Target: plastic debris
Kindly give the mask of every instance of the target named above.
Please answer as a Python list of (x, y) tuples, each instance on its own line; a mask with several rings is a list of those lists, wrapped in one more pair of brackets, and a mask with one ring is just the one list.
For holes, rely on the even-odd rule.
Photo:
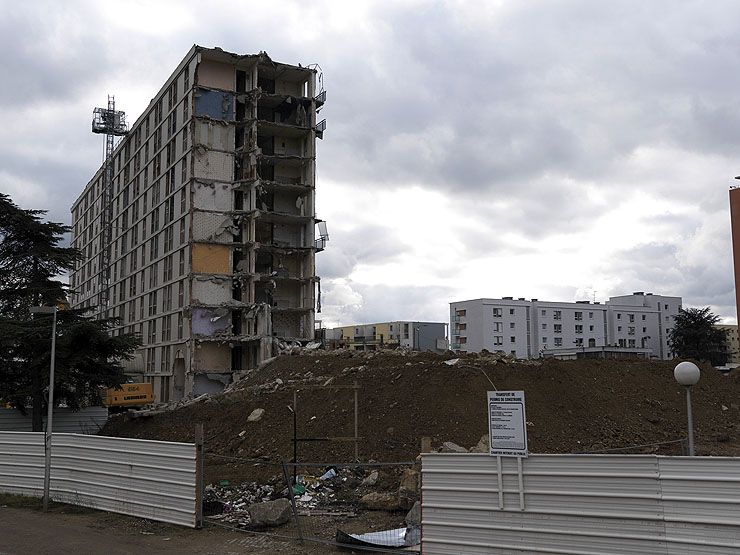
[(330, 468), (327, 472), (320, 477), (319, 480), (324, 481), (333, 478), (337, 476), (337, 474), (334, 468)]

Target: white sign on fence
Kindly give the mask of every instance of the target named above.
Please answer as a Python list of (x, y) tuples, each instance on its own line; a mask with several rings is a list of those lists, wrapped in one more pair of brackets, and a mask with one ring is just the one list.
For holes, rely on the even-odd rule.
[(528, 453), (524, 391), (489, 391), (487, 395), (488, 401), (488, 411), (490, 446), (490, 454), (497, 456), (527, 457)]

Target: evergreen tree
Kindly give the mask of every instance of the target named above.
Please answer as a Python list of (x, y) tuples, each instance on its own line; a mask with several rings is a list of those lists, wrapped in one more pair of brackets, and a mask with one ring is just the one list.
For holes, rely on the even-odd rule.
[[(71, 229), (60, 223), (41, 221), (44, 211), (19, 209), (7, 195), (0, 193), (0, 402), (8, 403), (24, 412), (30, 403), (34, 431), (41, 431), (46, 407), (46, 390), (49, 378), (51, 339), (51, 315), (30, 316), (29, 307), (41, 305), (58, 305), (66, 299), (67, 286), (57, 277), (73, 268), (82, 255), (75, 248), (61, 246), (63, 235)], [(137, 336), (124, 334), (113, 336), (109, 333), (116, 320), (88, 318), (81, 309), (58, 311), (55, 368), (55, 404), (64, 403), (74, 410), (100, 399), (100, 388), (120, 385), (124, 378), (122, 361), (130, 357), (139, 343)]]
[(671, 350), (677, 358), (688, 358), (700, 361), (708, 361), (716, 367), (727, 363), (728, 355), (727, 337), (724, 330), (714, 327), (721, 319), (707, 308), (695, 308), (681, 309), (675, 319), (674, 327), (668, 331), (668, 343)]

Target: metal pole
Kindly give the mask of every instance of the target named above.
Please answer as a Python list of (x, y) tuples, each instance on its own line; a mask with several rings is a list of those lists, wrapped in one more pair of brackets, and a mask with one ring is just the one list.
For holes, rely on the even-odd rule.
[(196, 464), (196, 500), (195, 509), (196, 507), (195, 520), (196, 528), (202, 528), (203, 524), (203, 509), (204, 487), (204, 428), (203, 423), (197, 423), (195, 427), (195, 442)]
[(693, 420), (692, 407), (691, 390), (691, 386), (687, 386), (686, 389), (687, 411), (688, 429), (689, 456), (695, 456), (695, 447), (694, 441)]
[(355, 380), (354, 384), (354, 439), (355, 437), (354, 445), (354, 449), (355, 461), (359, 461), (358, 448), (358, 388), (359, 386)]
[(293, 486), (295, 486), (297, 477), (297, 448), (298, 444), (297, 433), (297, 390), (294, 390), (293, 401)]
[(55, 306), (53, 312), (50, 370), (47, 417), (45, 439), (45, 460), (44, 483), (43, 506), (43, 510), (45, 513), (48, 509), (50, 489), (51, 451), (52, 432), (53, 420), (54, 392), (55, 351), (57, 309)]

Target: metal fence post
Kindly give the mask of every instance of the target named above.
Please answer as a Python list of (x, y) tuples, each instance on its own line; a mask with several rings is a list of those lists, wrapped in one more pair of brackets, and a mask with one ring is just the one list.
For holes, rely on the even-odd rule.
[[(298, 534), (298, 540), (302, 545), (303, 541), (303, 535), (296, 504), (295, 501), (295, 497), (293, 489), (293, 485), (291, 484), (286, 464), (283, 460), (282, 465), (284, 480), (288, 489), (288, 493), (295, 522)], [(295, 469), (298, 465), (294, 465), (294, 472), (295, 474)]]
[(197, 423), (195, 429), (195, 451), (196, 455), (195, 498), (195, 524), (196, 528), (202, 528), (203, 524), (203, 508), (204, 486), (204, 428), (202, 423)]
[(354, 399), (354, 453), (355, 461), (359, 461), (359, 452), (358, 445), (359, 441), (358, 428), (358, 389), (359, 387), (356, 381), (353, 383)]

